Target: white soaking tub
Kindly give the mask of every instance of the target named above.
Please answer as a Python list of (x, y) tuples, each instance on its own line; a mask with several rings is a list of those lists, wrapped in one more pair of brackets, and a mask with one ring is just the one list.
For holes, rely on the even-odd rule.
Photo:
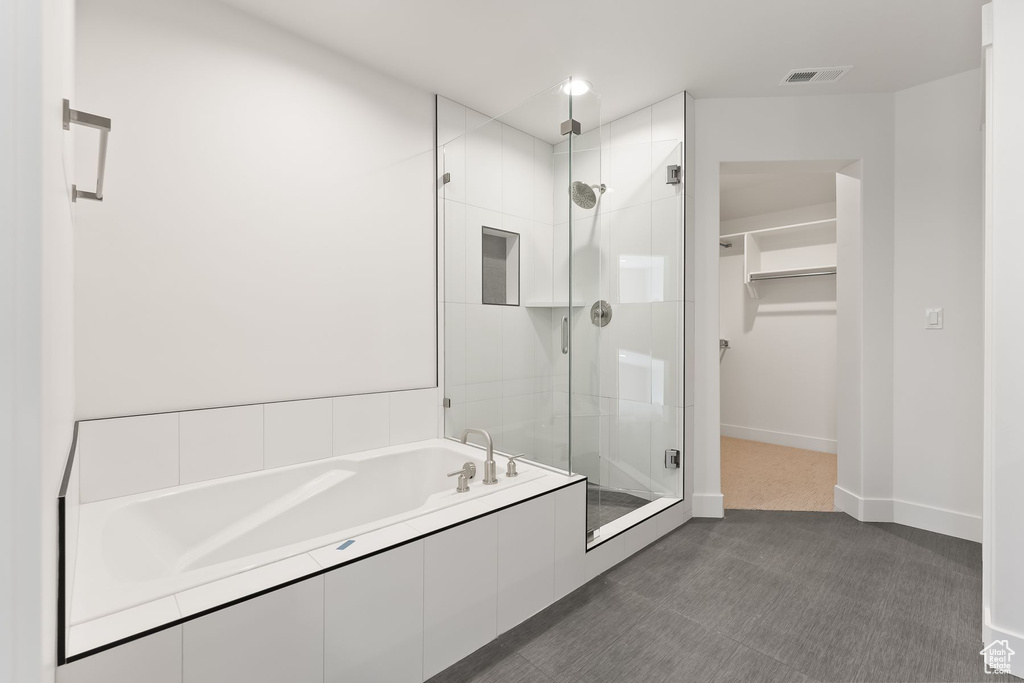
[[(484, 451), (448, 440), (429, 440), (80, 505), (75, 581), (71, 593), (70, 625), (80, 624), (226, 577), (319, 548), (532, 481), (555, 475), (554, 471), (523, 461), (517, 478), (504, 477), (504, 458), (498, 455), (498, 485), (482, 484)], [(471, 460), (478, 470), (468, 492), (456, 493), (456, 478), (445, 476)]]

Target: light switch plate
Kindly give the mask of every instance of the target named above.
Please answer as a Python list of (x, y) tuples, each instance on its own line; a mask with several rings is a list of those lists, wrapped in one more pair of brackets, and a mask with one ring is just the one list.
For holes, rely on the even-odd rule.
[(937, 330), (943, 328), (943, 308), (927, 308), (925, 314), (925, 329), (933, 329)]

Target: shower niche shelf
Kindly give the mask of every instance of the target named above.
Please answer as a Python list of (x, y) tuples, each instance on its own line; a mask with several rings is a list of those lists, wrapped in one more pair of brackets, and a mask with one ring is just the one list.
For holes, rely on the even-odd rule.
[(719, 236), (721, 242), (734, 245), (742, 244), (744, 263), (744, 283), (751, 298), (759, 298), (758, 284), (766, 282), (808, 277), (834, 276), (837, 272), (836, 218), (825, 219)]
[[(569, 307), (569, 303), (566, 301), (534, 301), (523, 304), (529, 308), (564, 308)], [(573, 302), (571, 305), (572, 308), (580, 308), (586, 305), (582, 302)]]

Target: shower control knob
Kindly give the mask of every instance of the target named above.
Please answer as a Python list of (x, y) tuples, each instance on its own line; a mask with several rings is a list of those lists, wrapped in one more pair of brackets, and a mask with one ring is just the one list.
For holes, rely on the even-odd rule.
[(603, 327), (608, 325), (612, 318), (612, 309), (610, 304), (606, 300), (601, 300), (594, 303), (591, 309), (590, 314), (592, 324), (599, 327)]

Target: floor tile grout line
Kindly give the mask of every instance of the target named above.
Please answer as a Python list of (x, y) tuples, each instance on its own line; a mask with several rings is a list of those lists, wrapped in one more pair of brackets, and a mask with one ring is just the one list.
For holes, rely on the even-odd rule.
[(752, 644), (739, 640), (732, 636), (717, 629), (708, 629), (727, 639), (774, 661), (787, 669), (801, 674), (812, 680), (817, 680), (810, 674), (782, 661), (768, 653), (762, 651)]
[[(639, 624), (642, 618), (638, 617), (635, 621), (609, 643), (605, 647), (606, 650), (610, 648)], [(519, 648), (512, 651), (517, 654), (527, 661), (533, 666), (546, 675), (544, 671), (524, 653)], [(616, 583), (616, 586), (640, 598), (646, 602), (651, 603), (652, 600)], [(596, 578), (603, 578), (604, 581), (611, 581), (603, 574)], [(657, 609), (657, 605), (653, 605), (652, 612)], [(590, 599), (599, 599), (603, 596), (598, 596)]]

